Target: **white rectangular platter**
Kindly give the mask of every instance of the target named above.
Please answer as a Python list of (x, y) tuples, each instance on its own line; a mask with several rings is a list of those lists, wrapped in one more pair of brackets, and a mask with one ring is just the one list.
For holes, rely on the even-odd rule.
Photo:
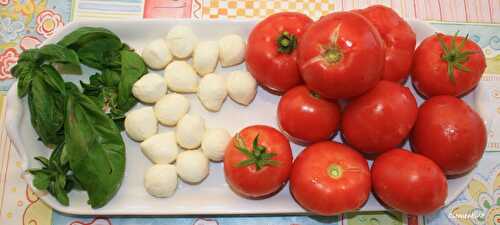
[[(137, 142), (132, 141), (123, 133), (122, 135), (126, 144), (126, 170), (124, 179), (120, 189), (114, 198), (104, 207), (97, 209), (93, 209), (86, 203), (87, 197), (84, 192), (72, 191), (70, 195), (70, 206), (62, 206), (53, 197), (46, 193), (37, 192), (48, 205), (61, 212), (72, 214), (116, 215), (189, 215), (228, 214), (296, 214), (305, 212), (300, 206), (296, 204), (289, 192), (288, 186), (272, 197), (261, 200), (248, 200), (240, 197), (231, 191), (224, 179), (222, 163), (210, 163), (210, 175), (200, 185), (192, 185), (180, 182), (177, 191), (172, 197), (163, 199), (151, 197), (145, 190), (143, 186), (143, 180), (145, 172), (152, 164), (142, 153)], [(79, 27), (88, 26), (105, 27), (116, 33), (122, 40), (140, 53), (144, 45), (156, 38), (164, 37), (172, 26), (182, 24), (190, 26), (201, 40), (217, 40), (224, 35), (235, 33), (246, 39), (252, 28), (259, 21), (193, 20), (170, 20), (94, 21), (84, 21), (72, 23), (66, 26), (58, 33), (47, 40), (44, 44), (56, 42), (69, 33)], [(249, 125), (260, 124), (266, 124), (277, 128), (276, 119), (276, 107), (280, 96), (272, 95), (259, 87), (257, 96), (252, 104), (247, 107), (236, 104), (228, 98), (219, 113), (209, 112), (203, 108), (195, 95), (187, 95), (191, 103), (190, 113), (198, 113), (205, 119), (207, 128), (224, 127), (232, 134)], [(8, 93), (7, 108), (7, 131), (17, 150), (22, 159), (22, 168), (26, 169), (41, 166), (32, 158), (41, 155), (48, 156), (51, 152), (39, 142), (30, 122), (30, 117), (27, 107), (26, 99), (19, 99), (16, 94), (16, 83)], [(449, 180), (449, 186), (447, 203), (455, 199), (467, 184), (471, 177), (471, 173), (465, 176)], [(435, 32), (428, 24), (418, 21), (408, 21), (417, 34), (418, 43), (425, 37), (431, 35)], [(385, 210), (371, 195), (369, 200), (361, 210), (368, 211)], [(82, 79), (87, 80), (91, 72), (88, 68), (84, 68), (84, 76), (65, 75), (63, 79), (74, 81)], [(244, 69), (244, 64), (222, 70), (218, 65), (217, 72), (222, 74), (232, 70)], [(303, 147), (292, 144), (295, 157), (301, 151)], [(32, 176), (26, 172), (23, 176), (31, 186)], [(464, 98), (472, 105), (473, 92)], [(160, 132), (164, 132), (173, 128), (160, 127)], [(341, 140), (338, 133), (335, 140)], [(420, 104), (422, 99), (416, 95)], [(409, 81), (406, 86), (411, 86)], [(163, 74), (161, 70), (157, 72)], [(137, 107), (142, 107), (139, 103)]]

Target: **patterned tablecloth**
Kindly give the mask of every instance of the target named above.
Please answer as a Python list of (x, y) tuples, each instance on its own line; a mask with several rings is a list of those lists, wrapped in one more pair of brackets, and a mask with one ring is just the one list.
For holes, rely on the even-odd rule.
[[(69, 224), (73, 225), (144, 224), (183, 224), (212, 225), (216, 224), (267, 225), (340, 224), (345, 225), (410, 225), (481, 224), (496, 225), (500, 224), (500, 133), (500, 108), (500, 26), (494, 24), (500, 22), (500, 0), (441, 0), (431, 1), (409, 0), (274, 0), (124, 0), (0, 0), (0, 159), (0, 224), (5, 225), (23, 224), (30, 225)], [(20, 162), (6, 134), (4, 127), (4, 113), (5, 107), (4, 96), (13, 81), (9, 71), (22, 51), (37, 46), (64, 26), (74, 20), (87, 19), (111, 19), (168, 17), (203, 19), (238, 18), (258, 18), (280, 11), (301, 11), (315, 18), (333, 11), (347, 10), (364, 7), (371, 4), (384, 4), (392, 7), (404, 17), (428, 20), (438, 29), (446, 33), (453, 33), (459, 30), (462, 34), (469, 33), (471, 38), (483, 48), (487, 58), (487, 73), (483, 78), (478, 88), (480, 100), (487, 103), (481, 107), (482, 116), (487, 120), (489, 139), (487, 150), (471, 183), (455, 202), (432, 215), (419, 217), (409, 216), (395, 212), (364, 212), (350, 213), (335, 217), (295, 216), (220, 216), (209, 218), (183, 217), (86, 217), (61, 214), (46, 206), (27, 186), (21, 178)]]

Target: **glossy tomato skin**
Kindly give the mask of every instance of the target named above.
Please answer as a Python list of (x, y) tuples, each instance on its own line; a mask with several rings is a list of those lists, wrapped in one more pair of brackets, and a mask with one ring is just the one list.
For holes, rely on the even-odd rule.
[(305, 209), (315, 214), (324, 215), (333, 215), (356, 210), (362, 207), (369, 197), (371, 187), (370, 174), (367, 162), (362, 155), (348, 146), (336, 142), (326, 141), (311, 145), (301, 152), (294, 162), (292, 172), (290, 179), (290, 189), (296, 201)]
[[(468, 56), (468, 60), (462, 65), (469, 69), (469, 72), (464, 72), (455, 68), (453, 71), (455, 82), (452, 81), (448, 73), (448, 63), (443, 58), (444, 51), (440, 45), (438, 35), (442, 38), (446, 46), (450, 46), (454, 36), (440, 34), (436, 34), (426, 38), (421, 43), (416, 50), (413, 59), (413, 64), (411, 74), (412, 81), (415, 87), (423, 96), (428, 97), (443, 95), (461, 96), (472, 90), (478, 83), (486, 67), (485, 57), (480, 47), (474, 42), (470, 40), (466, 40), (463, 49), (465, 51), (473, 51), (477, 53)], [(464, 41), (464, 37), (456, 37), (456, 46)]]
[(418, 109), (416, 99), (407, 87), (405, 87), (398, 83), (382, 80), (375, 87), (363, 95), (358, 97), (348, 104), (344, 111), (341, 126), (342, 133), (347, 142), (352, 146), (361, 151), (367, 153), (381, 153), (389, 150), (401, 145), (409, 134), (416, 120)]
[(307, 26), (313, 22), (310, 18), (303, 14), (295, 12), (282, 12), (271, 15), (255, 26), (249, 36), (246, 54), (246, 64), (248, 70), (261, 85), (275, 92), (282, 93), (295, 86), (303, 83), (296, 60), (297, 60), (297, 48), (288, 53), (283, 53), (279, 51), (278, 40), (285, 31), (297, 38), (297, 45), (300, 45), (301, 38)]
[(390, 207), (402, 212), (413, 215), (419, 215), (431, 213), (442, 207), (447, 197), (447, 181), (445, 176), (441, 169), (431, 160), (424, 156), (407, 151), (403, 149), (393, 149), (379, 156), (374, 162), (371, 169), (371, 175), (374, 192), (382, 202)]
[(413, 55), (415, 50), (416, 40), (416, 35), (408, 23), (402, 18), (391, 8), (381, 5), (374, 5), (361, 10), (356, 11), (366, 18), (376, 27), (385, 43), (385, 64), (382, 79), (397, 82), (403, 82), (408, 78), (411, 67)]
[(238, 168), (237, 164), (249, 158), (235, 147), (236, 136), (232, 138), (226, 149), (224, 157), (224, 172), (227, 182), (236, 193), (244, 197), (251, 198), (258, 198), (267, 197), (276, 192), (286, 183), (290, 174), (293, 158), (291, 148), (289, 142), (286, 137), (274, 128), (263, 125), (253, 125), (245, 128), (239, 132), (239, 136), (243, 139), (246, 146), (251, 147), (254, 140), (257, 135), (259, 145), (266, 147), (266, 153), (276, 153), (271, 159), (278, 161), (278, 165), (274, 166), (269, 165), (257, 170), (255, 165), (246, 166)]
[(298, 61), (302, 77), (309, 88), (324, 97), (335, 99), (344, 98), (348, 98), (360, 95), (373, 87), (380, 79), (383, 73), (384, 61), (384, 46), (381, 37), (373, 25), (365, 18), (357, 13), (347, 12), (335, 12), (321, 18), (321, 19), (310, 25), (302, 37), (301, 43), (299, 46), (299, 54)]
[(437, 96), (429, 99), (420, 106), (416, 122), (410, 138), (412, 148), (415, 152), (426, 156), (438, 164), (447, 175), (457, 175), (465, 173), (471, 170), (481, 158), (484, 152), (487, 140), (487, 135), (484, 123), (480, 116), (463, 101), (455, 97), (449, 96)]
[(302, 85), (293, 88), (285, 93), (281, 98), (278, 105), (278, 121), (281, 129), (294, 141), (301, 144), (306, 144), (328, 140), (337, 132), (340, 120), (340, 107), (335, 101), (322, 98), (312, 92), (305, 86)]

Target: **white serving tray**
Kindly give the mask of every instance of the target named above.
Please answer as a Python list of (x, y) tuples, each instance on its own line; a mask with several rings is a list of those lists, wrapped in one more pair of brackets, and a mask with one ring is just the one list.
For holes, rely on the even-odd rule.
[[(162, 199), (152, 197), (147, 194), (143, 186), (144, 173), (152, 164), (144, 156), (139, 148), (139, 144), (131, 140), (123, 133), (122, 135), (126, 144), (126, 168), (124, 180), (119, 191), (107, 205), (98, 209), (92, 209), (87, 203), (86, 193), (74, 191), (70, 193), (70, 206), (63, 206), (47, 193), (37, 191), (43, 201), (56, 210), (67, 214), (122, 215), (189, 215), (228, 214), (298, 214), (306, 212), (293, 200), (287, 185), (282, 191), (270, 198), (262, 200), (248, 200), (240, 197), (233, 193), (225, 182), (221, 163), (211, 163), (209, 177), (198, 185), (192, 185), (181, 182), (174, 196)], [(59, 32), (44, 42), (44, 44), (53, 43), (77, 28), (84, 26), (95, 26), (108, 28), (114, 32), (125, 42), (140, 52), (145, 44), (155, 38), (164, 37), (172, 26), (182, 24), (190, 26), (201, 40), (216, 40), (222, 36), (231, 33), (236, 33), (246, 38), (257, 21), (253, 20), (244, 21), (226, 20), (190, 20), (162, 19), (157, 20), (95, 21), (86, 21), (74, 22), (66, 26)], [(265, 124), (276, 127), (276, 108), (280, 97), (271, 94), (259, 87), (257, 96), (250, 106), (244, 107), (235, 103), (228, 98), (219, 113), (207, 112), (201, 105), (195, 95), (188, 95), (191, 102), (191, 113), (200, 113), (205, 120), (207, 127), (224, 127), (233, 134), (246, 126), (256, 124)], [(27, 100), (17, 98), (17, 83), (8, 91), (6, 117), (8, 134), (22, 160), (22, 170), (41, 166), (32, 158), (41, 155), (48, 156), (50, 151), (39, 142), (30, 122), (30, 115), (27, 109)], [(464, 176), (448, 180), (448, 194), (446, 205), (454, 200), (467, 185), (472, 176), (472, 172)], [(409, 20), (409, 23), (417, 34), (417, 43), (437, 31), (425, 22)], [(366, 211), (385, 210), (372, 195), (361, 210)], [(88, 68), (84, 68), (84, 76), (65, 75), (63, 79), (74, 81), (81, 79), (88, 80), (88, 75), (92, 73)], [(222, 69), (218, 66), (217, 71), (221, 73), (244, 68), (244, 64), (232, 68)], [(31, 187), (32, 176), (26, 172), (23, 177)], [(294, 156), (304, 148), (293, 144)], [(464, 98), (473, 106), (473, 92)], [(164, 132), (172, 128), (161, 127), (159, 132)], [(423, 100), (416, 95), (420, 104)], [(338, 133), (335, 140), (341, 140)], [(404, 146), (409, 149), (408, 143)], [(411, 86), (409, 81), (406, 86)]]

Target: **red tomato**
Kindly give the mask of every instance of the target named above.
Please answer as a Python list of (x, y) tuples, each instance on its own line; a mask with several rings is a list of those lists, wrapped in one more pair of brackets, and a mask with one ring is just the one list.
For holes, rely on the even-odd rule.
[(332, 215), (355, 210), (361, 208), (368, 199), (371, 187), (370, 174), (367, 161), (357, 152), (346, 145), (330, 141), (326, 141), (311, 145), (301, 152), (294, 162), (290, 179), (290, 189), (296, 201), (307, 210), (313, 213), (321, 215)]
[(384, 46), (381, 38), (378, 32), (372, 24), (365, 18), (357, 13), (347, 12), (335, 12), (324, 17), (309, 26), (302, 38), (301, 43), (298, 47), (299, 51), (298, 61), (303, 79), (309, 88), (324, 97), (336, 99), (341, 98), (348, 98), (360, 95), (373, 87), (380, 79), (383, 72), (384, 62)]
[(442, 207), (447, 197), (447, 180), (441, 169), (431, 160), (421, 155), (417, 154), (401, 149), (394, 149), (383, 154), (376, 159), (373, 164), (371, 170), (371, 174), (374, 192), (383, 203), (390, 207), (407, 214), (418, 215), (430, 213)]
[(281, 97), (278, 107), (278, 121), (281, 128), (291, 139), (298, 143), (305, 144), (321, 141), (328, 140), (337, 132), (340, 119), (340, 108), (336, 102), (321, 98), (320, 96), (312, 92), (307, 87), (303, 86), (298, 86), (286, 92), (284, 96)]
[(245, 128), (233, 137), (225, 152), (224, 159), (224, 171), (227, 182), (235, 192), (245, 197), (254, 198), (267, 197), (276, 192), (284, 185), (288, 178), (291, 170), (293, 156), (289, 142), (279, 131), (271, 127), (260, 125), (253, 125)]
[(402, 144), (410, 132), (416, 120), (418, 108), (416, 100), (408, 88), (401, 85), (401, 84), (388, 81), (380, 81), (375, 87), (363, 95), (353, 100), (346, 108), (343, 114), (341, 125), (342, 133), (349, 144), (357, 149), (366, 153), (382, 153), (398, 146)]
[(437, 163), (447, 175), (457, 175), (465, 173), (471, 170), (481, 158), (484, 152), (487, 140), (487, 135), (484, 123), (480, 116), (464, 102), (456, 97), (448, 96), (437, 96), (429, 99), (420, 107), (415, 125), (410, 138), (413, 150), (428, 157)]
[(306, 27), (313, 22), (310, 18), (303, 14), (294, 12), (277, 13), (268, 17), (255, 26), (248, 39), (248, 44), (246, 52), (246, 64), (248, 70), (261, 85), (273, 91), (281, 93), (293, 87), (302, 83), (302, 81), (296, 60), (297, 56), (296, 47), (300, 44), (300, 40)]
[(412, 81), (418, 91), (424, 96), (429, 97), (440, 95), (446, 95), (461, 96), (473, 89), (479, 81), (486, 67), (485, 61), (485, 57), (480, 47), (474, 42), (469, 39), (462, 37), (437, 34), (424, 39), (417, 49), (414, 56), (411, 75)]
[(385, 64), (382, 79), (397, 82), (403, 82), (407, 79), (412, 63), (412, 58), (414, 53), (416, 42), (416, 36), (409, 24), (392, 9), (382, 5), (376, 5), (357, 11), (371, 22), (379, 32), (385, 44)]

